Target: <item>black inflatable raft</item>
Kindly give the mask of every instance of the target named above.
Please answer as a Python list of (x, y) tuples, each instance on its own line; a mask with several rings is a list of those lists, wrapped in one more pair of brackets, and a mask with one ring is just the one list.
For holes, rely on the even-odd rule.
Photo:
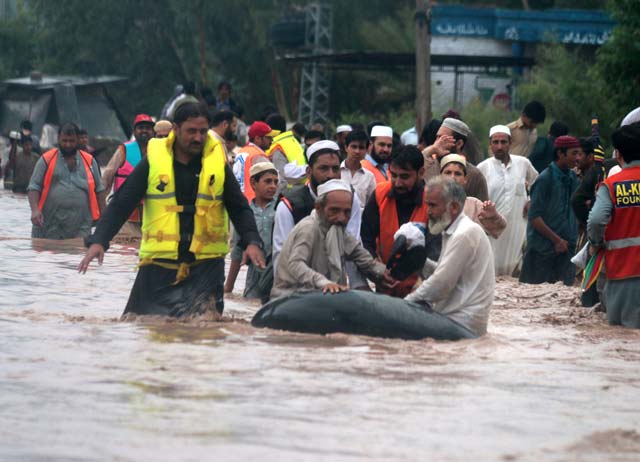
[(341, 332), (378, 337), (409, 339), (431, 338), (441, 340), (453, 340), (474, 338), (478, 336), (458, 323), (430, 309), (414, 303), (407, 302), (402, 299), (364, 291), (351, 291), (334, 294), (323, 294), (320, 290), (293, 294), (273, 300), (262, 307), (255, 315), (251, 322), (254, 327), (270, 328), (298, 332), (322, 334)]

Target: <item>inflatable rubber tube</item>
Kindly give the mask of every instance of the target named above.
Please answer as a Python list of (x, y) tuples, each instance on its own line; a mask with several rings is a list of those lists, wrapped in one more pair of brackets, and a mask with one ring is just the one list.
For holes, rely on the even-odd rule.
[(273, 300), (262, 307), (252, 319), (252, 326), (261, 328), (265, 327), (297, 332), (323, 334), (340, 332), (377, 337), (409, 339), (416, 340), (426, 338), (442, 340), (452, 340), (478, 338), (472, 331), (443, 315), (423, 306), (385, 295), (352, 290), (336, 294), (324, 294), (318, 291), (296, 293)]

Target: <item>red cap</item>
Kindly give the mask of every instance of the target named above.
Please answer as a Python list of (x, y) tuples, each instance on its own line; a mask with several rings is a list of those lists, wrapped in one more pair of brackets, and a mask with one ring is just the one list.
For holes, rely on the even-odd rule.
[(580, 148), (581, 146), (579, 141), (577, 138), (570, 136), (560, 136), (555, 139), (554, 144), (554, 149), (561, 149)]
[(256, 121), (249, 127), (248, 132), (248, 136), (250, 140), (257, 136), (267, 136), (274, 137), (281, 133), (277, 130), (272, 130), (270, 126), (264, 122), (260, 121)]
[(152, 116), (150, 116), (146, 114), (139, 114), (135, 117), (133, 125), (134, 129), (139, 123), (149, 123), (153, 125), (155, 123), (151, 117)]

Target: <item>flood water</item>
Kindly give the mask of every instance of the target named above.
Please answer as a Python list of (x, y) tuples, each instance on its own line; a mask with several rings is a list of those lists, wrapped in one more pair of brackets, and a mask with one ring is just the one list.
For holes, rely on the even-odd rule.
[[(0, 461), (201, 461), (205, 460), (378, 461), (438, 460), (447, 461), (640, 461), (640, 333), (607, 326), (601, 314), (576, 307), (577, 290), (556, 285), (522, 286), (509, 279), (500, 281), (488, 335), (480, 340), (453, 342), (387, 340), (343, 335), (317, 336), (253, 329), (248, 323), (259, 306), (236, 295), (226, 299), (226, 322), (179, 323), (161, 319), (118, 322), (134, 279), (135, 248), (116, 245), (107, 253), (103, 267), (93, 266), (85, 276), (75, 272), (84, 251), (79, 241), (31, 241), (30, 214), (26, 197), (0, 191)], [(241, 277), (235, 291), (241, 293)]]

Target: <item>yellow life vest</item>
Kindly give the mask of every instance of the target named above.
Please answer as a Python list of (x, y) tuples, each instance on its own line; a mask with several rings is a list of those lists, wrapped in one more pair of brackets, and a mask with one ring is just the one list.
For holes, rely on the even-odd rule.
[(272, 144), (266, 152), (269, 158), (272, 158), (273, 151), (278, 150), (284, 153), (289, 163), (296, 162), (299, 167), (307, 164), (303, 148), (295, 137), (292, 131), (286, 131), (273, 138)]
[[(147, 155), (149, 166), (148, 185), (144, 200), (142, 228), (142, 239), (139, 254), (141, 259), (155, 259), (160, 258), (177, 260), (180, 237), (179, 214), (185, 207), (176, 204), (173, 145), (176, 137), (172, 131), (167, 138), (149, 140)], [(190, 251), (194, 253), (197, 260), (222, 257), (228, 253), (228, 215), (223, 203), (223, 196), (226, 160), (222, 144), (208, 134), (202, 156), (202, 168), (200, 173), (194, 218), (194, 233), (191, 237)]]

